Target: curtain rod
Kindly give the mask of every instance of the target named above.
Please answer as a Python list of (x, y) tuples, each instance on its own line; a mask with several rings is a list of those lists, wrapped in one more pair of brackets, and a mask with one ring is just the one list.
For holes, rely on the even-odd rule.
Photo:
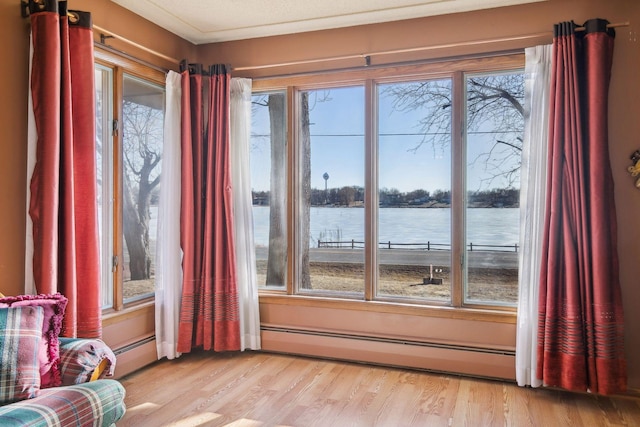
[(98, 48), (107, 52), (113, 53), (137, 63), (145, 66), (165, 74), (171, 69), (162, 67), (137, 57), (128, 53), (105, 44), (103, 41), (94, 40), (94, 47)]
[[(372, 52), (364, 54), (354, 54), (315, 59), (303, 60), (253, 66), (233, 67), (233, 71), (244, 71), (282, 67), (297, 65), (302, 65), (325, 62), (339, 61), (351, 59), (364, 59), (366, 66), (370, 65), (370, 58), (373, 56), (378, 56), (416, 52), (432, 50), (452, 48), (472, 46), (484, 44), (498, 43), (534, 39), (544, 37), (553, 36), (553, 32), (546, 32), (536, 33), (518, 36), (505, 37), (453, 43), (402, 49)], [(625, 27), (630, 25), (629, 21), (621, 23), (608, 24), (607, 28)], [(576, 27), (575, 31), (584, 31), (586, 27)]]
[[(451, 48), (471, 46), (486, 44), (508, 42), (533, 39), (544, 37), (549, 35), (553, 36), (553, 32), (542, 32), (526, 35), (461, 42), (445, 44), (393, 50), (373, 52), (365, 54), (354, 54), (317, 59), (304, 60), (262, 65), (239, 67), (233, 67), (232, 71), (244, 71), (310, 64), (331, 61), (338, 61), (363, 58), (366, 66), (370, 65), (370, 58), (373, 56), (380, 56)], [(133, 41), (98, 26), (93, 25), (94, 30), (107, 34), (107, 37), (113, 37), (136, 48), (166, 60), (174, 64), (179, 65), (180, 61), (139, 44)], [(608, 24), (607, 28), (627, 27), (631, 23), (627, 22)], [(575, 31), (584, 31), (586, 27), (576, 27)], [(101, 34), (101, 41), (104, 46), (105, 35)]]
[[(282, 67), (286, 66), (301, 65), (331, 61), (337, 61), (361, 58), (365, 60), (365, 66), (370, 65), (370, 60), (371, 56), (379, 56), (441, 49), (470, 46), (482, 44), (506, 42), (533, 39), (553, 35), (553, 32), (543, 32), (520, 36), (516, 36), (472, 41), (445, 44), (402, 49), (385, 51), (373, 52), (366, 54), (355, 54), (317, 59), (294, 61), (280, 63), (240, 67), (233, 67), (232, 71), (244, 71)], [(181, 61), (146, 47), (106, 29), (93, 24), (93, 29), (101, 32), (100, 37), (102, 45), (105, 45), (104, 40), (109, 37), (115, 38), (136, 48), (166, 60), (174, 64), (179, 65)], [(607, 28), (627, 27), (631, 24), (627, 21), (620, 23), (608, 24)], [(584, 31), (586, 27), (576, 27), (575, 31)], [(25, 16), (24, 5), (23, 7), (23, 16)]]
[[(100, 42), (103, 47), (112, 48), (105, 44), (105, 38), (115, 38), (136, 48), (168, 61), (177, 65), (181, 62), (176, 59), (151, 49), (132, 41), (113, 32), (100, 27), (96, 25), (92, 25), (93, 30), (96, 30), (100, 32)], [(29, 5), (28, 1), (21, 0), (20, 4), (22, 17), (25, 18), (29, 16)], [(68, 11), (67, 14), (71, 22), (77, 22), (77, 16), (72, 11)], [(118, 53), (124, 53), (123, 51)]]
[[(180, 61), (176, 59), (153, 50), (128, 39), (117, 34), (102, 28), (96, 25), (93, 25), (93, 29), (101, 33), (100, 36), (101, 43), (104, 45), (104, 40), (107, 38), (114, 38), (130, 45), (136, 48), (168, 61), (174, 64), (178, 65)], [(106, 32), (107, 36), (104, 36)]]

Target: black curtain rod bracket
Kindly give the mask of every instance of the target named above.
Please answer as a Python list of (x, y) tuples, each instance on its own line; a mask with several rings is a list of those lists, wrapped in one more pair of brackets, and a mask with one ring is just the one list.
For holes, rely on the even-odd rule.
[(22, 18), (26, 18), (29, 17), (30, 13), (29, 12), (29, 6), (27, 1), (21, 1), (20, 4), (21, 10), (21, 14)]
[(115, 38), (115, 37), (111, 35), (107, 35), (103, 33), (100, 33), (100, 42), (102, 45), (106, 45), (106, 40), (109, 39)]

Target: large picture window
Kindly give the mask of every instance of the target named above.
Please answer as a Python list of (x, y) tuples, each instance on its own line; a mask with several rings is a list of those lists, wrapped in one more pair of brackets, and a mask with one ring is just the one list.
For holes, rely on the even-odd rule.
[[(288, 137), (286, 173), (291, 199), (284, 203), (287, 212), (276, 226), (265, 221), (255, 223), (255, 235), (266, 235), (285, 228), (288, 235), (281, 240), (294, 243), (285, 257), (270, 250), (262, 262), (267, 277), (272, 264), (293, 273), (278, 283), (262, 282), (264, 289), (282, 290), (290, 294), (458, 307), (471, 306), (513, 308), (517, 300), (519, 222), (519, 175), (523, 125), (524, 80), (522, 70), (522, 54), (471, 60), (277, 79), (254, 82), (254, 98), (266, 97), (270, 86), (288, 88), (287, 121), (277, 126), (294, 131)], [(260, 212), (269, 198), (254, 189), (254, 212)], [(267, 123), (256, 108), (253, 121)], [(252, 162), (252, 169), (264, 168), (264, 161)]]
[(163, 73), (97, 50), (95, 70), (97, 98), (96, 103), (98, 183), (103, 305), (105, 309), (120, 309), (129, 304), (152, 298), (154, 290), (155, 260), (155, 244), (157, 232), (157, 216), (163, 136), (165, 94)]

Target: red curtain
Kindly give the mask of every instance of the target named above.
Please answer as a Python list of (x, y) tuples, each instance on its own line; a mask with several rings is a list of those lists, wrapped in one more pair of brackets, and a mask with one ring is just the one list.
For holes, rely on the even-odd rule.
[(183, 254), (183, 286), (177, 352), (188, 352), (199, 346), (205, 350), (231, 351), (240, 349), (239, 303), (236, 280), (230, 172), (229, 167), (229, 147), (230, 75), (224, 65), (211, 66), (209, 72), (203, 72), (202, 65), (182, 63), (182, 127), (181, 242)]
[(551, 92), (549, 157), (544, 244), (540, 286), (537, 376), (547, 385), (573, 390), (607, 394), (622, 392), (626, 389), (626, 368), (623, 338), (623, 317), (618, 267), (616, 218), (613, 183), (608, 148), (608, 95), (615, 32), (603, 20), (590, 20), (585, 25), (586, 31), (577, 32), (573, 22), (557, 24), (555, 29)]
[(66, 1), (47, 1), (39, 2), (29, 1), (33, 50), (31, 84), (34, 114), (37, 132), (36, 163), (30, 183), (30, 202), (29, 211), (33, 224), (34, 253), (33, 258), (33, 270), (36, 289), (40, 293), (49, 294), (60, 292), (68, 298), (62, 334), (66, 336), (99, 337), (101, 333), (100, 270), (96, 193), (94, 60), (91, 16), (88, 12), (66, 11)]

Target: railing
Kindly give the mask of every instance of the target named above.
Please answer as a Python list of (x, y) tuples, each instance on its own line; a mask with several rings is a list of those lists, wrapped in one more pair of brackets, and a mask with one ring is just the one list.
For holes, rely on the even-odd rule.
[[(429, 251), (434, 250), (451, 250), (451, 244), (433, 243), (429, 241), (425, 243), (393, 243), (389, 241), (387, 242), (379, 242), (379, 249), (398, 249), (403, 248), (413, 250), (424, 250)], [(364, 249), (364, 242), (353, 240), (347, 241), (324, 241), (318, 240), (317, 248), (329, 248)], [(466, 248), (470, 251), (478, 250), (491, 251), (497, 251), (504, 252), (511, 251), (518, 252), (518, 244), (508, 245), (496, 245), (469, 243)]]

